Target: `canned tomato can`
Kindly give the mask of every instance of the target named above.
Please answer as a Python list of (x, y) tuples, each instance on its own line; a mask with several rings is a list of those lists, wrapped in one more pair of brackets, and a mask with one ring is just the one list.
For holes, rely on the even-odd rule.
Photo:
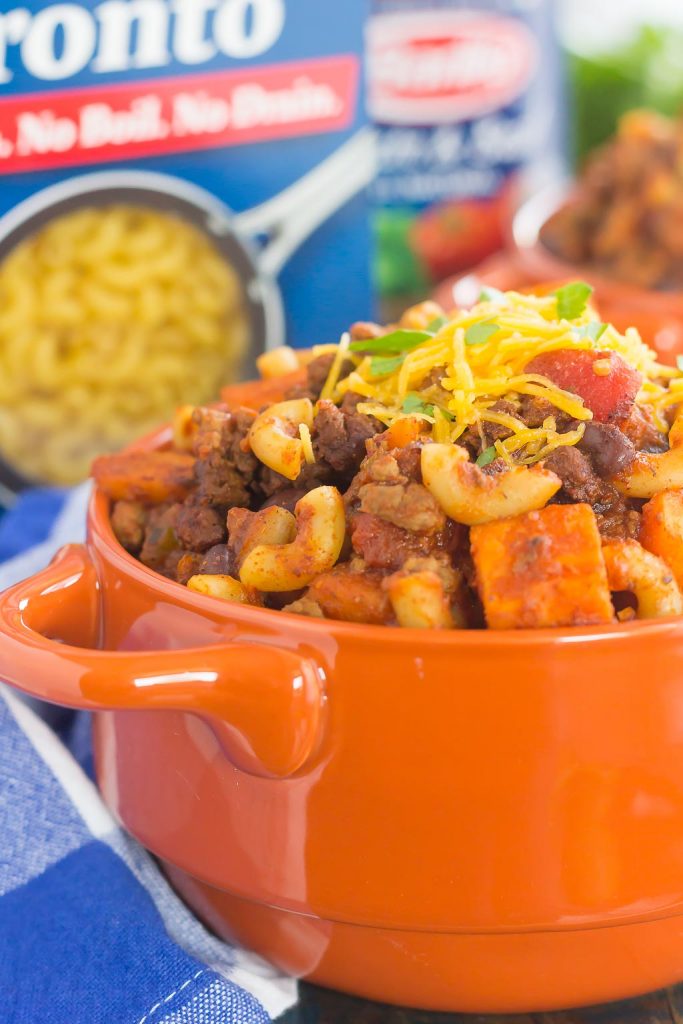
[(376, 280), (386, 317), (446, 277), (476, 264), (503, 246), (508, 223), (522, 193), (562, 172), (564, 160), (564, 125), (561, 100), (561, 68), (551, 0), (375, 0), (366, 32), (368, 111), (377, 128), (379, 171), (373, 190), (373, 219), (376, 247)]

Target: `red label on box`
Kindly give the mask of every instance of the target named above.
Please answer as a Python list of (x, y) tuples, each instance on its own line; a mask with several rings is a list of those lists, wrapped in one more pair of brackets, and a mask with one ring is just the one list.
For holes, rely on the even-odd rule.
[(234, 71), (195, 75), (112, 86), (25, 95), (0, 100), (0, 174), (147, 156), (156, 154), (242, 144), (343, 129), (353, 120), (358, 82), (358, 57), (340, 56)]

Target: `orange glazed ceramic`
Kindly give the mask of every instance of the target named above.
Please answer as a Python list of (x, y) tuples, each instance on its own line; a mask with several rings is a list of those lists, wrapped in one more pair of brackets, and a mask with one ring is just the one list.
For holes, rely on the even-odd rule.
[(422, 632), (322, 621), (234, 604), (196, 594), (151, 572), (121, 549), (110, 530), (107, 499), (96, 493), (90, 507), (88, 545), (67, 547), (46, 570), (0, 596), (0, 675), (28, 693), (63, 704), (94, 709), (98, 779), (105, 799), (126, 827), (162, 860), (174, 885), (209, 925), (223, 936), (235, 938), (290, 973), (367, 997), (427, 1008), (485, 1012), (545, 1010), (630, 996), (683, 979), (683, 621), (672, 619), (585, 629), (508, 632)]

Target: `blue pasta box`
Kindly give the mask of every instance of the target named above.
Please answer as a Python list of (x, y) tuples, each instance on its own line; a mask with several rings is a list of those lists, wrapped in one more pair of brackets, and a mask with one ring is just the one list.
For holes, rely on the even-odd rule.
[(373, 174), (373, 146), (364, 119), (362, 64), (365, 0), (323, 5), (317, 0), (119, 0), (52, 2), (7, 0), (0, 15), (0, 450), (2, 486), (15, 490), (32, 482), (69, 484), (86, 476), (92, 455), (116, 448), (166, 419), (177, 404), (210, 401), (223, 383), (251, 373), (259, 352), (285, 343), (302, 347), (336, 340), (352, 319), (368, 318), (372, 312), (367, 186)]

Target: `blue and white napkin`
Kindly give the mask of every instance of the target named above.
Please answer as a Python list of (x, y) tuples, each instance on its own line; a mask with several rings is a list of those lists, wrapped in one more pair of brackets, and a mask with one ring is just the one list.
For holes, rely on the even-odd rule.
[[(259, 959), (212, 937), (175, 896), (148, 854), (115, 824), (94, 785), (53, 730), (4, 684), (0, 684), (0, 1024), (261, 1024), (277, 1017), (296, 1002), (296, 982), (280, 975)], [(63, 543), (82, 539), (87, 487), (67, 494), (54, 492), (33, 493), (0, 520), (0, 557), (13, 556), (0, 565), (0, 590), (44, 566)], [(78, 740), (86, 762), (88, 751), (81, 718), (53, 715), (54, 722)]]

